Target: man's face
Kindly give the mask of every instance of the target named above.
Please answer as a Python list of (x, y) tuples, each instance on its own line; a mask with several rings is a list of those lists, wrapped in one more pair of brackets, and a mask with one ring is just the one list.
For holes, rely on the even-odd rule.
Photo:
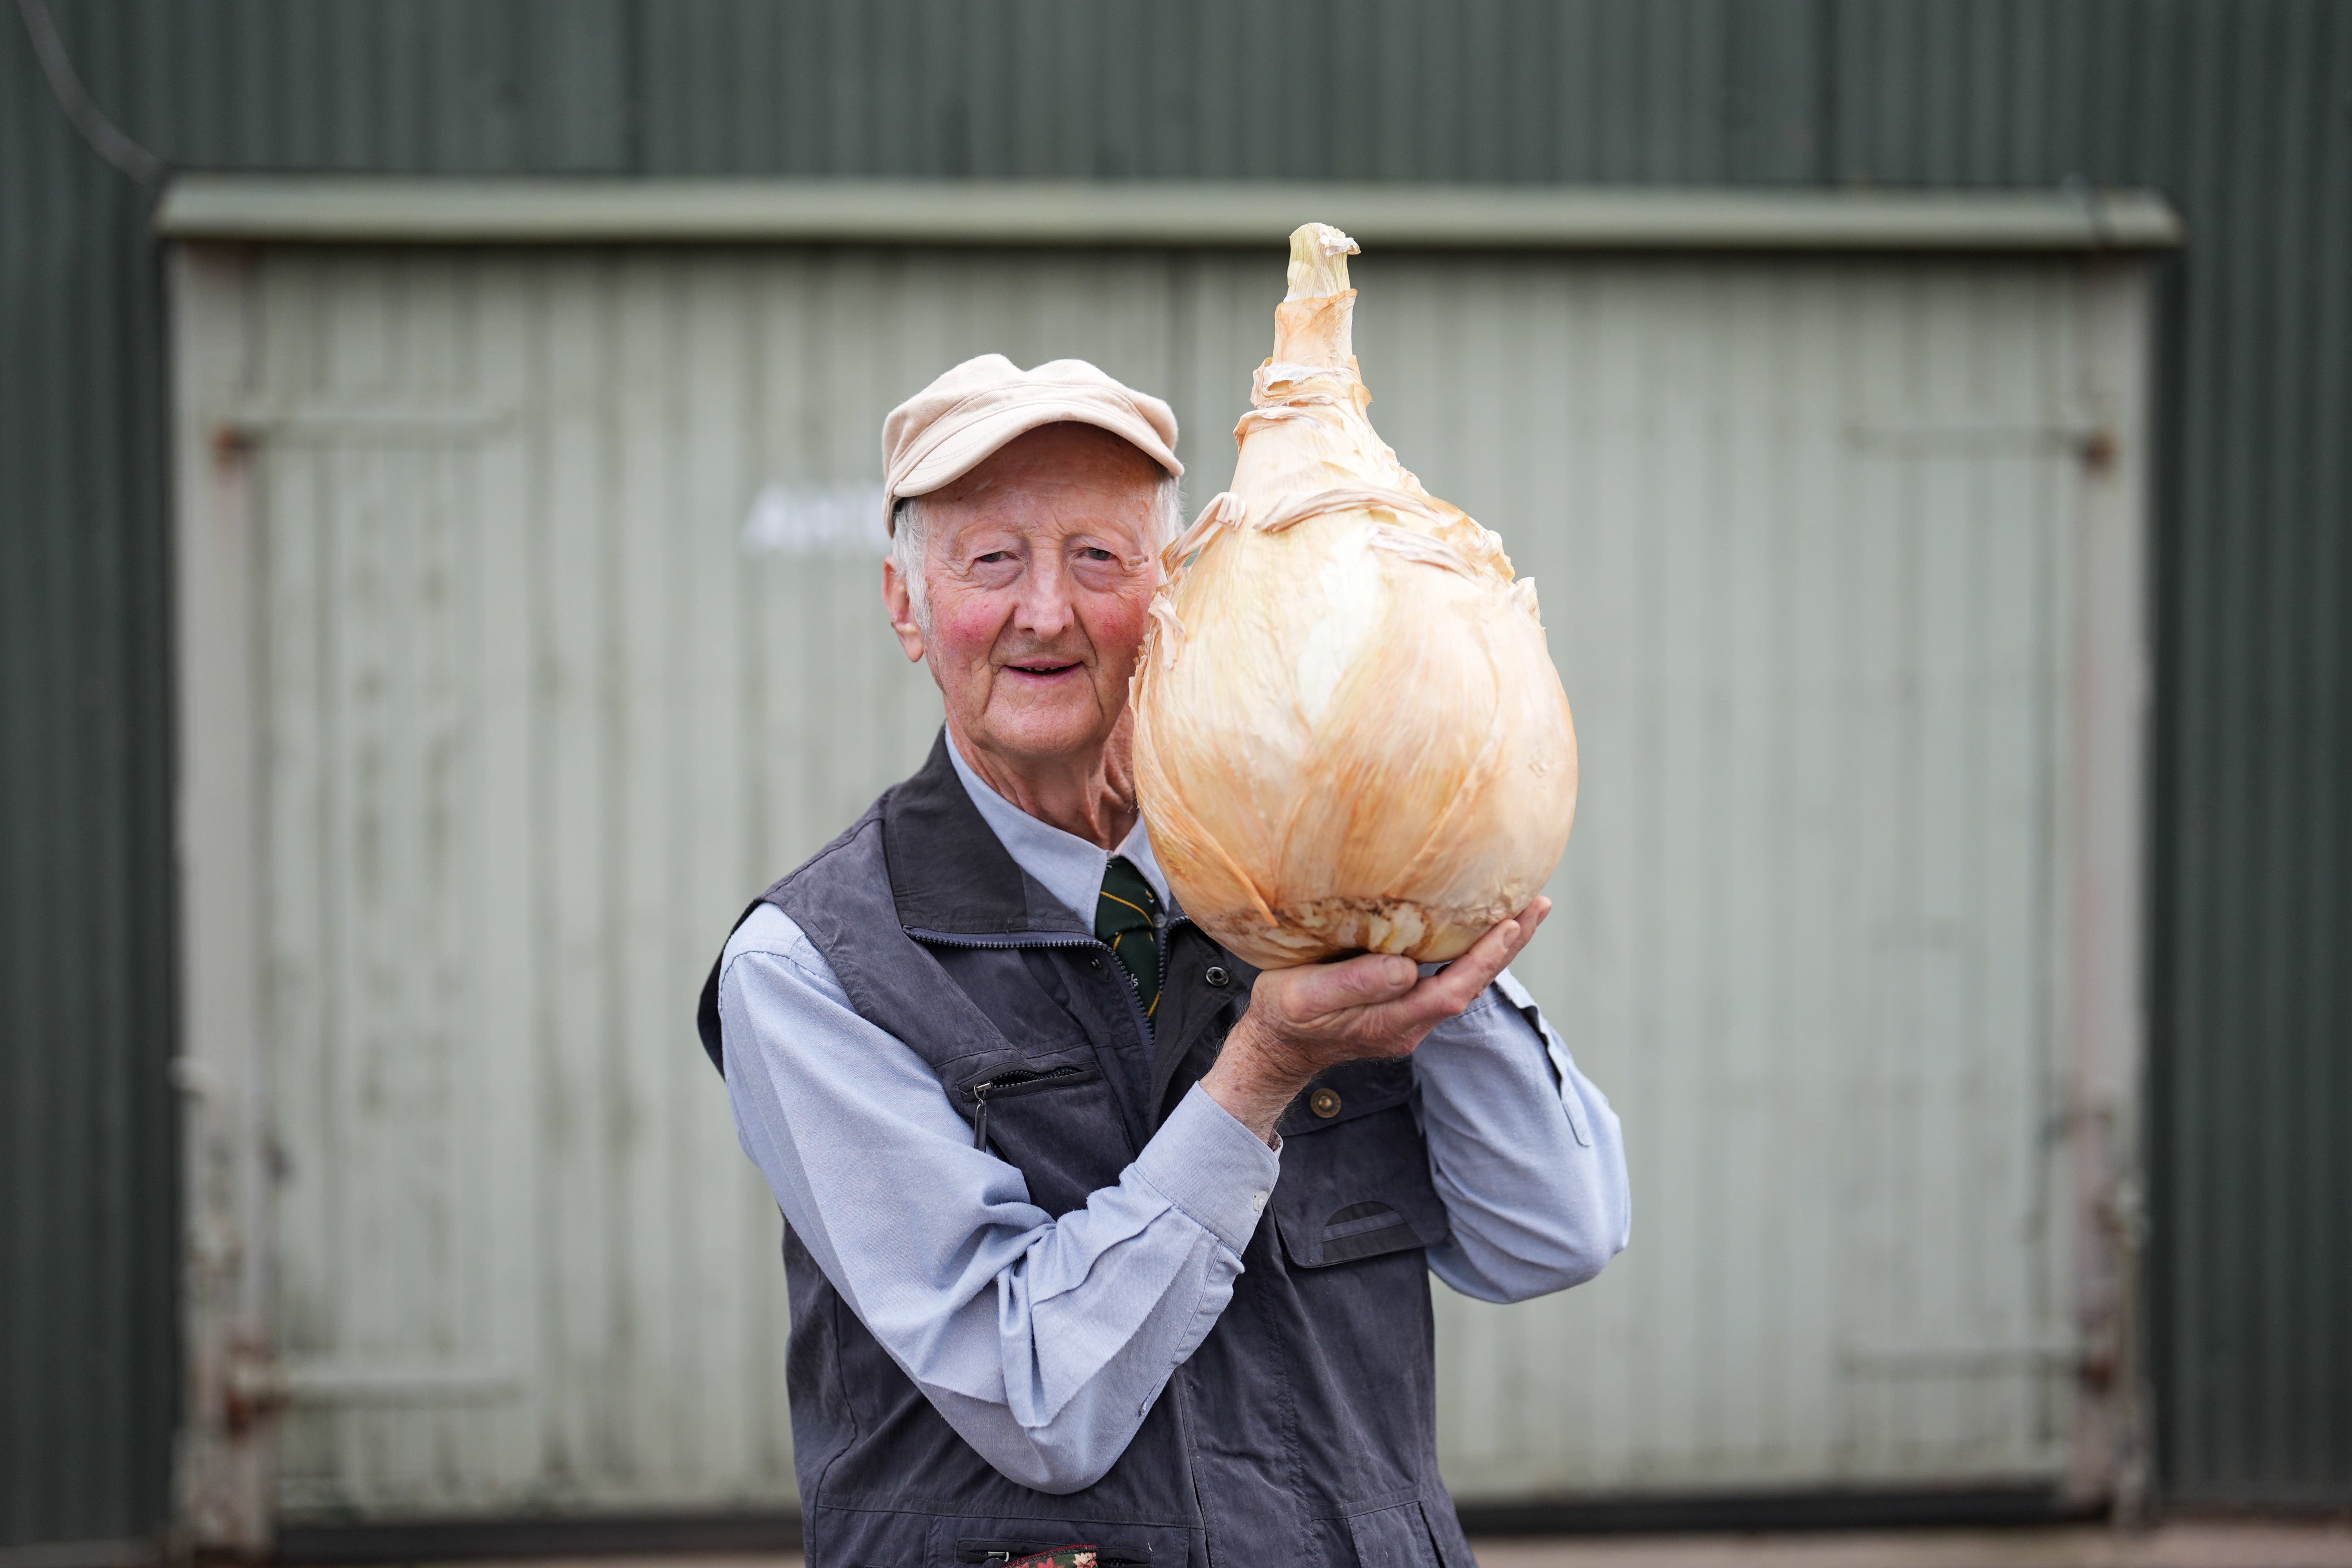
[(894, 626), (909, 658), (929, 661), (954, 731), (982, 750), (1028, 763), (1094, 762), (1118, 725), (1160, 573), (1154, 526), (1161, 469), (1124, 440), (1090, 426), (1057, 423), (1024, 434), (950, 486), (922, 498), (929, 616), (920, 625), (894, 563), (886, 565), (884, 593)]

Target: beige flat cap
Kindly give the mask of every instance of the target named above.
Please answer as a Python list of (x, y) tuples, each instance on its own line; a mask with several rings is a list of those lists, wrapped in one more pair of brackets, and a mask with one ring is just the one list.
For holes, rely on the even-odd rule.
[(1017, 436), (1048, 423), (1076, 422), (1097, 426), (1129, 441), (1172, 475), (1181, 477), (1183, 468), (1173, 453), (1179, 427), (1167, 403), (1129, 388), (1089, 363), (1075, 359), (1055, 360), (1024, 372), (1003, 354), (989, 353), (956, 365), (889, 413), (883, 429), (886, 521), (895, 527), (891, 513), (898, 498), (929, 494), (961, 477)]

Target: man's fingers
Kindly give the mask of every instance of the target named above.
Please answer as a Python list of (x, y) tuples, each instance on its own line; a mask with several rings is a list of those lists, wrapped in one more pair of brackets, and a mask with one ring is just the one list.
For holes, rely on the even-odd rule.
[(1423, 980), (1415, 989), (1396, 1005), (1398, 1014), (1425, 1026), (1459, 1015), (1474, 1002), (1508, 961), (1507, 952), (1497, 939), (1498, 931), (1507, 939), (1514, 932), (1505, 930), (1512, 922), (1505, 921), (1491, 931), (1467, 952), (1451, 962), (1443, 973)]
[(1298, 972), (1308, 977), (1299, 999), (1302, 1013), (1311, 1017), (1391, 1002), (1411, 992), (1418, 977), (1418, 967), (1409, 959), (1391, 955), (1366, 954)]
[[(1417, 1034), (1465, 1010), (1522, 950), (1551, 909), (1550, 900), (1539, 896), (1517, 916), (1496, 923), (1440, 974), (1423, 980), (1413, 961), (1398, 956), (1366, 954), (1339, 962), (1308, 965), (1285, 972), (1279, 1012), (1295, 1026), (1316, 1028), (1340, 1026), (1352, 1034), (1369, 1027), (1371, 1034)], [(1342, 1023), (1345, 1015), (1355, 1015), (1352, 1023)]]
[(1473, 948), (1445, 972), (1442, 978), (1452, 979), (1458, 975), (1470, 1001), (1475, 999), (1522, 952), (1550, 909), (1549, 900), (1539, 898), (1518, 915), (1495, 925)]
[(1407, 1002), (1417, 1016), (1425, 1016), (1433, 1022), (1456, 1016), (1468, 1007), (1523, 949), (1552, 908), (1549, 899), (1539, 896), (1517, 916), (1496, 923), (1467, 952), (1452, 963), (1442, 973), (1429, 978)]
[(1537, 931), (1549, 916), (1553, 907), (1550, 899), (1539, 895), (1513, 919), (1517, 929), (1505, 959), (1506, 966), (1523, 951)]
[(1482, 968), (1492, 963), (1477, 988), (1481, 992), (1526, 946), (1552, 909), (1551, 900), (1540, 895), (1515, 916), (1496, 925), (1453, 968), (1460, 968), (1466, 960)]

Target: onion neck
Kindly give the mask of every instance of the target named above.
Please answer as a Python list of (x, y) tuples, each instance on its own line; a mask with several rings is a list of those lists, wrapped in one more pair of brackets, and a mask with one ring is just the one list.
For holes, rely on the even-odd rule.
[(1292, 232), (1287, 276), (1288, 292), (1277, 310), (1274, 361), (1336, 371), (1349, 369), (1352, 362), (1352, 313), (1357, 292), (1349, 286), (1346, 257), (1360, 252), (1356, 242), (1328, 223), (1309, 222)]
[(1272, 359), (1278, 364), (1295, 364), (1323, 370), (1344, 372), (1352, 368), (1352, 316), (1357, 291), (1350, 289), (1337, 295), (1286, 300), (1276, 309), (1276, 331)]

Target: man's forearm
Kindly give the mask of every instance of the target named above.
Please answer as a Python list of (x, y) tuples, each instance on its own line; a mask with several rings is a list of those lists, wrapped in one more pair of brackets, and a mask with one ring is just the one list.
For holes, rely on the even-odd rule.
[(1300, 1051), (1283, 1041), (1254, 1014), (1245, 1014), (1229, 1035), (1214, 1066), (1201, 1080), (1202, 1089), (1233, 1117), (1271, 1147), (1276, 1145), (1275, 1129), (1283, 1112), (1317, 1073), (1317, 1066)]

